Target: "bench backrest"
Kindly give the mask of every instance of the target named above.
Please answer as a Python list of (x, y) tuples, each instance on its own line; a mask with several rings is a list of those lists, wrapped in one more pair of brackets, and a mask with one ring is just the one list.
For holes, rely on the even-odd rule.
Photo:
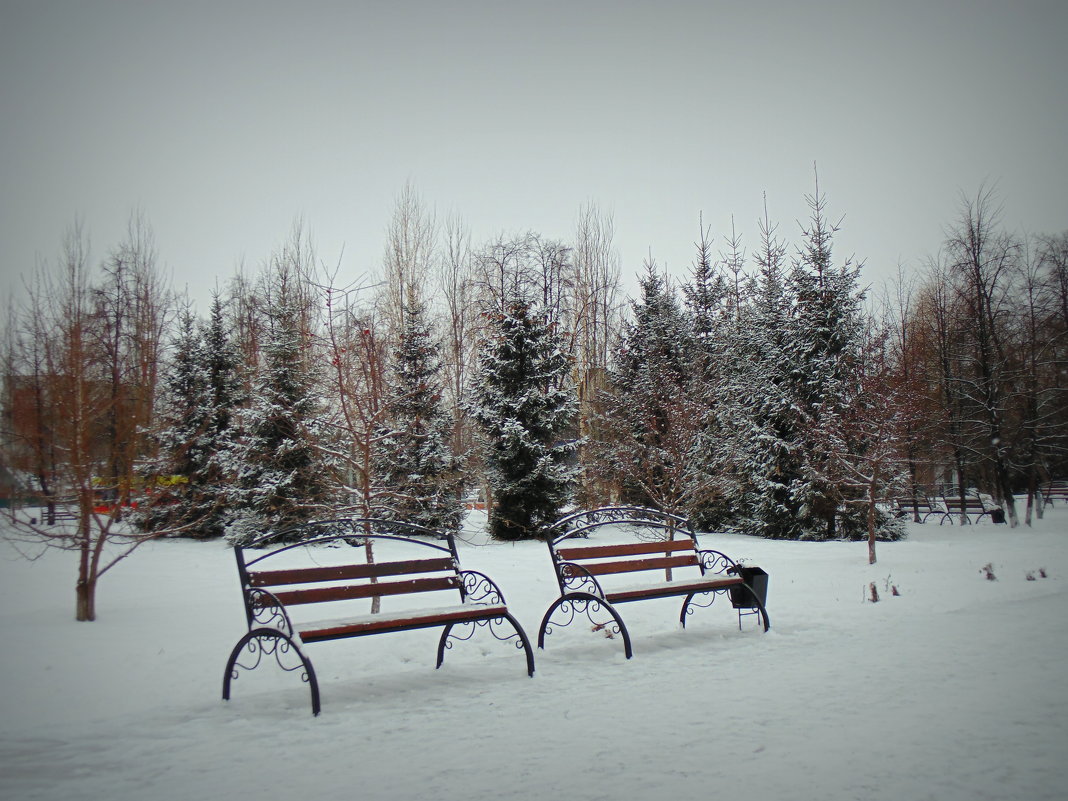
[(941, 507), (941, 503), (933, 501), (928, 497), (923, 495), (898, 497), (894, 499), (894, 505), (899, 509), (905, 511), (931, 512)]
[(949, 485), (941, 486), (941, 497), (946, 510), (960, 512), (962, 508), (962, 493), (963, 497), (963, 511), (970, 511), (981, 512), (993, 509), (993, 504), (989, 504), (984, 498), (977, 489), (970, 487), (962, 491), (960, 485)]
[[(457, 593), (461, 601), (465, 592), (453, 535), (412, 525), (367, 518), (351, 518), (342, 520), (318, 521), (264, 537), (249, 545), (234, 547), (249, 625), (256, 621), (263, 622), (263, 610), (276, 602), (286, 607), (445, 591)], [(366, 546), (387, 542), (399, 543), (406, 556), (400, 559), (368, 561), (368, 556), (375, 553)], [(280, 541), (287, 543), (262, 554), (253, 549)], [(308, 546), (341, 546), (316, 550), (314, 559), (308, 558)], [(334, 564), (307, 564), (327, 560)]]
[(1058, 480), (1053, 480), (1041, 485), (1041, 491), (1045, 498), (1056, 498), (1061, 499), (1068, 498), (1068, 481)]
[[(702, 573), (705, 569), (695, 534), (685, 518), (640, 507), (605, 507), (571, 515), (556, 522), (549, 529), (548, 545), (562, 593), (582, 583), (582, 577), (575, 575), (569, 565), (577, 565), (581, 573), (596, 577), (654, 571), (669, 575), (678, 568), (693, 568)], [(639, 541), (607, 544), (588, 544), (587, 539), (599, 529), (609, 527), (630, 529)]]

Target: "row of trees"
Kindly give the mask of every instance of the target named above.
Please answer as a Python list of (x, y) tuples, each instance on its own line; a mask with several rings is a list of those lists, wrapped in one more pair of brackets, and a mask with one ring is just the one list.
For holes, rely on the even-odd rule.
[(941, 469), (961, 493), (969, 485), (989, 493), (1004, 507), (1010, 525), (1019, 520), (1013, 494), (1026, 491), (1025, 523), (1043, 512), (1038, 484), (1068, 474), (1068, 233), (1029, 237), (1017, 236), (999, 227), (1000, 208), (992, 191), (982, 189), (975, 198), (965, 200), (940, 252), (931, 259), (923, 276), (912, 282), (900, 281), (888, 315), (889, 349), (902, 398), (902, 456), (915, 483)]
[[(135, 217), (127, 240), (93, 273), (83, 232), (72, 230), (59, 268), (39, 271), (26, 306), (11, 313), (5, 356), (5, 461), (43, 500), (45, 518), (22, 526), (26, 541), (72, 548), (81, 556), (78, 619), (92, 619), (95, 579), (144, 537), (177, 534), (244, 541), (324, 515), (362, 514), (458, 529), (467, 503), (485, 502), (492, 534), (501, 539), (531, 538), (570, 504), (637, 503), (688, 514), (702, 526), (779, 538), (868, 538), (898, 538), (902, 530), (882, 503), (939, 482), (978, 488), (1000, 500), (1015, 525), (1014, 494), (1066, 469), (1068, 410), (1063, 384), (1068, 356), (1068, 236), (1020, 239), (1001, 231), (989, 192), (965, 203), (940, 252), (921, 276), (895, 284), (884, 299), (866, 298), (857, 263), (833, 255), (834, 225), (817, 183), (796, 245), (783, 240), (765, 211), (751, 255), (734, 232), (718, 241), (701, 222), (692, 272), (677, 286), (649, 259), (640, 274), (638, 298), (624, 300), (610, 217), (585, 206), (569, 243), (532, 233), (500, 237), (476, 248), (460, 220), (438, 221), (409, 186), (397, 199), (380, 275), (350, 284), (319, 260), (301, 224), (256, 275), (237, 274), (201, 320), (163, 286), (148, 224)], [(48, 517), (74, 504), (75, 526), (54, 526)]]

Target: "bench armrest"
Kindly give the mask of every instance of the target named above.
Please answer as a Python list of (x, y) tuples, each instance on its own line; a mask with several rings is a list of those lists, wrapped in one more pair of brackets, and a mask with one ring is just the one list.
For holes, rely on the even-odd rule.
[(557, 567), (560, 585), (563, 592), (586, 592), (604, 598), (605, 594), (597, 579), (583, 566), (573, 562), (562, 561), (557, 563)]
[(458, 572), (461, 583), (461, 595), (464, 602), (492, 605), (506, 604), (504, 594), (495, 582), (483, 573), (471, 570), (463, 570)]
[(707, 574), (722, 574), (731, 572), (731, 568), (737, 567), (735, 561), (721, 552), (709, 549), (697, 551), (701, 562), (702, 573)]
[(260, 588), (250, 588), (245, 591), (246, 610), (250, 630), (257, 627), (275, 628), (291, 636), (294, 632), (294, 628), (283, 603), (270, 591)]

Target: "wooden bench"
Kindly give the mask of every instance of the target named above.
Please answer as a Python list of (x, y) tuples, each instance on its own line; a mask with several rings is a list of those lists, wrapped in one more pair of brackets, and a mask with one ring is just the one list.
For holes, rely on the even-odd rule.
[(947, 511), (940, 501), (934, 500), (924, 494), (917, 494), (912, 496), (895, 498), (892, 502), (892, 510), (895, 517), (902, 518), (911, 518), (914, 522), (925, 523), (932, 517), (938, 518), (939, 525), (946, 521)]
[[(437, 668), (455, 640), (470, 640), (478, 626), (485, 627), (499, 640), (511, 641), (525, 652), (528, 675), (534, 676), (533, 650), (525, 632), (508, 610), (502, 591), (489, 577), (477, 571), (461, 570), (453, 534), (396, 522), (362, 518), (315, 522), (263, 537), (248, 545), (234, 547), (248, 627), (227, 659), (222, 699), (229, 700), (231, 684), (242, 670), (254, 670), (269, 656), (285, 671), (302, 670), (301, 677), (310, 686), (313, 715), (320, 714), (319, 684), (304, 646), (330, 640), (427, 628), (442, 628), (437, 651)], [(369, 615), (369, 602), (377, 598), (391, 610)], [(382, 561), (380, 551), (388, 550), (403, 558)], [(253, 549), (283, 543), (263, 554)], [(310, 608), (316, 612), (315, 619), (301, 613)], [(442, 605), (430, 605), (424, 599), (429, 597)]]
[(945, 508), (946, 515), (942, 522), (948, 519), (950, 523), (960, 522), (965, 525), (980, 521), (983, 517), (987, 517), (994, 523), (1004, 523), (1004, 512), (1000, 506), (988, 505), (976, 490), (966, 490), (962, 500), (959, 489), (955, 488), (948, 488), (943, 492), (942, 501)]
[(1052, 480), (1041, 485), (1041, 493), (1045, 503), (1052, 504), (1054, 500), (1061, 501), (1068, 501), (1068, 481), (1060, 480)]
[[(744, 578), (745, 569), (719, 551), (701, 549), (687, 519), (641, 507), (606, 507), (574, 514), (557, 521), (548, 531), (547, 542), (561, 594), (546, 610), (539, 629), (538, 646), (544, 649), (546, 636), (556, 628), (568, 626), (581, 615), (587, 619), (594, 631), (621, 637), (627, 659), (633, 656), (631, 637), (617, 608), (620, 604), (666, 597), (684, 597), (679, 619), (683, 627), (695, 606), (710, 607), (717, 596), (730, 593), (732, 606), (739, 611), (739, 627), (742, 614), (760, 614), (765, 632), (771, 626), (764, 605), (767, 574), (755, 567), (748, 570), (761, 578), (762, 586), (757, 590)], [(639, 573), (644, 582), (611, 587), (613, 580), (624, 573), (634, 580)], [(616, 543), (590, 544), (591, 536), (615, 533)], [(618, 543), (620, 529), (629, 530), (629, 542)]]

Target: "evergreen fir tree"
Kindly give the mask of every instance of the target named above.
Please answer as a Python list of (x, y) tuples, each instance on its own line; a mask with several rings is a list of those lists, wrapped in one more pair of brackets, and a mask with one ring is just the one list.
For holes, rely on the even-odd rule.
[(490, 317), (488, 337), (480, 351), (472, 396), (472, 415), (480, 428), (480, 440), (493, 497), (489, 520), (490, 532), (495, 539), (510, 540), (540, 536), (545, 526), (557, 519), (572, 494), (576, 471), (573, 463), (577, 442), (565, 438), (573, 425), (577, 411), (577, 400), (571, 384), (571, 359), (566, 355), (552, 320), (526, 299), (514, 298)]
[(463, 510), (460, 494), (462, 483), (458, 460), (450, 450), (452, 417), (446, 413), (442, 400), (442, 365), (438, 346), (431, 338), (422, 303), (410, 297), (404, 308), (404, 324), (399, 345), (394, 354), (392, 369), (395, 378), (385, 399), (391, 427), (379, 432), (374, 459), (376, 481), (381, 487), (376, 514), (380, 517), (418, 524), (433, 529), (458, 530), (462, 522)]
[[(717, 413), (733, 364), (731, 334), (736, 321), (737, 292), (732, 298), (722, 268), (713, 260), (708, 230), (702, 223), (701, 236), (696, 243), (697, 255), (689, 281), (682, 288), (693, 337), (693, 355), (689, 365), (688, 393), (691, 398), (701, 404), (700, 413), (695, 419), (701, 422), (692, 450), (689, 478), (693, 486), (688, 489), (686, 514), (695, 525), (709, 527), (721, 525), (728, 512), (728, 500), (722, 475), (711, 469), (722, 434)], [(733, 255), (737, 278), (741, 270), (741, 259), (737, 237), (728, 242), (734, 247)]]
[(233, 543), (245, 543), (262, 533), (280, 530), (309, 520), (328, 503), (328, 486), (316, 442), (321, 432), (321, 413), (312, 361), (306, 357), (306, 345), (299, 308), (290, 293), (282, 291), (267, 309), (269, 328), (262, 369), (254, 379), (250, 402), (239, 414), (243, 438), (233, 455), (236, 479), (231, 500), (235, 516), (227, 534)]
[(611, 389), (604, 425), (609, 437), (599, 447), (601, 457), (619, 489), (623, 502), (659, 507), (672, 512), (686, 511), (707, 485), (697, 446), (705, 406), (694, 390), (702, 383), (694, 368), (694, 341), (692, 328), (675, 295), (652, 263), (647, 263), (645, 275), (640, 279), (641, 298), (632, 304), (633, 319), (626, 324), (610, 373)]
[(790, 278), (795, 304), (788, 350), (793, 369), (790, 377), (793, 399), (801, 419), (800, 434), (804, 442), (803, 465), (792, 490), (806, 536), (820, 539), (849, 534), (836, 531), (839, 510), (849, 491), (830, 477), (834, 471), (828, 469), (827, 428), (848, 416), (860, 393), (860, 359), (865, 331), (862, 309), (863, 294), (857, 287), (858, 267), (848, 262), (836, 267), (832, 260), (832, 239), (836, 228), (828, 223), (825, 213), (825, 201), (817, 185), (816, 194), (807, 198), (811, 210), (810, 225), (803, 232), (805, 243)]
[(726, 352), (732, 356), (732, 368), (724, 373), (725, 387), (721, 403), (715, 410), (717, 431), (712, 470), (732, 483), (733, 526), (741, 532), (765, 537), (796, 539), (804, 532), (799, 525), (798, 505), (792, 491), (802, 466), (800, 424), (791, 390), (792, 365), (787, 347), (791, 334), (792, 301), (785, 276), (785, 247), (777, 237), (766, 213), (760, 223), (760, 245), (755, 254), (757, 270), (747, 290), (747, 302), (739, 309)]
[(205, 462), (196, 479), (202, 503), (201, 528), (206, 536), (222, 536), (230, 516), (229, 497), (234, 476), (231, 456), (235, 448), (237, 434), (235, 412), (240, 406), (242, 398), (241, 361), (237, 347), (230, 337), (225, 305), (217, 293), (213, 297), (209, 322), (201, 333), (207, 380), (206, 399), (208, 415), (202, 439)]
[(208, 459), (203, 436), (211, 413), (208, 403), (208, 375), (205, 366), (205, 353), (195, 315), (187, 309), (179, 315), (177, 332), (172, 343), (173, 356), (165, 369), (160, 414), (164, 426), (158, 436), (159, 456), (149, 467), (146, 477), (150, 490), (131, 517), (135, 523), (145, 530), (201, 534), (198, 524), (203, 514), (198, 479)]
[(226, 500), (229, 489), (228, 457), (233, 447), (232, 412), (239, 399), (238, 356), (228, 336), (223, 304), (217, 295), (213, 300), (210, 320), (206, 326), (187, 311), (179, 316), (177, 335), (173, 343), (173, 356), (165, 372), (162, 418), (164, 426), (159, 436), (159, 457), (151, 467), (150, 484), (158, 485), (140, 504), (136, 516), (138, 525), (151, 530), (166, 530), (178, 535), (205, 538), (222, 536), (228, 517)]
[(730, 442), (735, 461), (734, 474), (741, 488), (736, 525), (741, 531), (767, 537), (793, 539), (824, 539), (847, 534), (836, 529), (847, 490), (834, 479), (829, 463), (828, 442), (842, 440), (830, 436), (827, 427), (848, 416), (845, 412), (857, 397), (857, 369), (863, 331), (861, 311), (862, 294), (856, 286), (857, 268), (849, 263), (836, 268), (832, 260), (833, 227), (826, 222), (823, 198), (818, 193), (808, 199), (812, 213), (798, 260), (788, 274), (783, 267), (784, 250), (765, 219), (753, 296), (735, 349), (752, 367), (736, 373), (728, 396), (732, 399), (726, 412), (735, 435)]
[(702, 220), (701, 227), (701, 238), (696, 242), (697, 256), (689, 282), (682, 287), (691, 322), (697, 352), (703, 363), (703, 369), (711, 369), (714, 363), (713, 348), (722, 319), (722, 307), (727, 294), (727, 287), (722, 273), (717, 269), (712, 257), (711, 240)]

